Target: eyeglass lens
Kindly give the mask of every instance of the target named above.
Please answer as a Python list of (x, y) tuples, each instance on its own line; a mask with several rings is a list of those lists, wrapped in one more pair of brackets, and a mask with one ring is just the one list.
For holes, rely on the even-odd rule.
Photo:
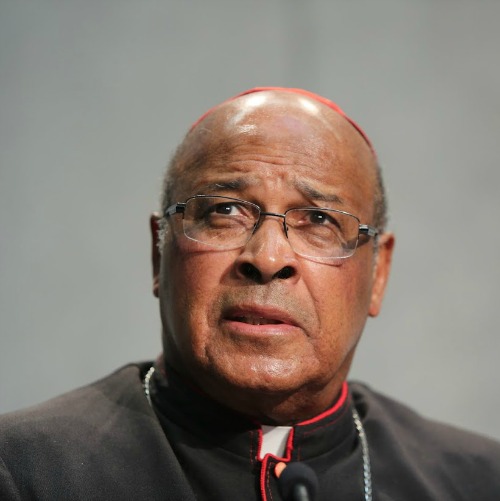
[[(261, 211), (258, 206), (249, 202), (216, 196), (212, 197), (191, 197), (186, 203), (183, 220), (184, 234), (191, 239), (215, 247), (228, 249), (241, 247), (248, 242), (260, 221)], [(348, 257), (354, 252), (357, 243), (359, 223), (357, 217), (331, 209), (301, 208), (288, 210), (284, 216), (289, 242), (294, 251), (298, 254), (311, 257), (328, 258)]]

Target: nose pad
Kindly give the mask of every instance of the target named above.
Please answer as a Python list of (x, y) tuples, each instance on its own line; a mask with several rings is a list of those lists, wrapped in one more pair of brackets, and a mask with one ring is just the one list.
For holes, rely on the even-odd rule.
[(243, 249), (242, 253), (238, 256), (236, 264), (238, 274), (243, 277), (257, 283), (265, 283), (277, 279), (287, 280), (298, 276), (298, 262), (297, 257), (291, 246), (285, 233), (283, 223), (275, 219), (266, 220), (265, 220), (258, 225), (254, 233)]

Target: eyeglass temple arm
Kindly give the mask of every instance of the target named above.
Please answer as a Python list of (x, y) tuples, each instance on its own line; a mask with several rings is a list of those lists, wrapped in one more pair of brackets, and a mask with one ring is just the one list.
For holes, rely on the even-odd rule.
[(184, 213), (185, 207), (186, 207), (186, 203), (177, 203), (168, 207), (164, 212), (164, 216), (167, 217), (177, 213)]
[(370, 237), (374, 237), (378, 235), (380, 231), (376, 228), (368, 225), (362, 224), (363, 225), (359, 225), (359, 233), (362, 234), (366, 235)]

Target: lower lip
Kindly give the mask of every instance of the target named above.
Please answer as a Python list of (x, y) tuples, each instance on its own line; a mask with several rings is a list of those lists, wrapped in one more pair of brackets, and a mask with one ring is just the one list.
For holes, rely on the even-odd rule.
[(252, 336), (256, 336), (260, 337), (265, 336), (290, 335), (297, 331), (299, 328), (293, 325), (284, 323), (276, 324), (264, 324), (256, 325), (234, 320), (223, 319), (223, 325), (232, 333), (237, 335)]

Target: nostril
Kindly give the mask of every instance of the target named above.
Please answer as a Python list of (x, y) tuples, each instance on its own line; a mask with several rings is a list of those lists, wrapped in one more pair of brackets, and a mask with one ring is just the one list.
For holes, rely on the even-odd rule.
[(285, 266), (275, 274), (273, 278), (283, 279), (287, 279), (292, 277), (295, 273), (295, 271), (293, 267), (289, 266)]
[(253, 281), (258, 282), (262, 282), (262, 275), (260, 271), (253, 265), (250, 263), (242, 263), (240, 266), (240, 270), (243, 275), (247, 278), (251, 279)]

